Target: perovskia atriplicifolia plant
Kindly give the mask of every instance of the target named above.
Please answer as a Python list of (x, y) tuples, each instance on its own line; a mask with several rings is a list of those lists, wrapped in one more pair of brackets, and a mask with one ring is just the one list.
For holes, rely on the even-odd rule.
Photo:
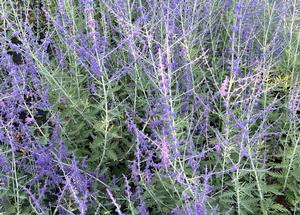
[(12, 1), (0, 1), (0, 205), (0, 213), (7, 214), (149, 214), (195, 215), (218, 214), (298, 214), (300, 197), (299, 188), (299, 176), (300, 58), (300, 3), (296, 0), (273, 1), (241, 0), (71, 0)]

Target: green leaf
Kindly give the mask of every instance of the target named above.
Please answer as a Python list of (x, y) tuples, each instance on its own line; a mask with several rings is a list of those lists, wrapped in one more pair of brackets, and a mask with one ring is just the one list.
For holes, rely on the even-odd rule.
[(269, 175), (275, 178), (282, 179), (280, 178), (284, 178), (284, 175), (280, 172), (268, 172)]
[(118, 157), (116, 153), (112, 150), (108, 150), (106, 154), (107, 154), (108, 157), (114, 161), (117, 161), (118, 159)]
[(265, 184), (261, 184), (261, 188), (264, 194), (265, 193), (272, 193), (276, 195), (283, 195), (283, 193), (278, 190), (282, 189), (282, 186), (278, 184), (267, 185)]
[(282, 213), (286, 214), (290, 214), (290, 211), (284, 207), (280, 204), (274, 204), (270, 207), (276, 211), (282, 212)]

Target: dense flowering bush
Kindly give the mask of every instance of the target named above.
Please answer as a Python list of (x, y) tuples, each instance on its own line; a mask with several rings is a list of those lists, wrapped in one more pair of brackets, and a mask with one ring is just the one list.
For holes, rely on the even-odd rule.
[(298, 214), (300, 210), (299, 174), (300, 168), (300, 80), (300, 2), (296, 0), (269, 1), (257, 0), (70, 0), (11, 1), (0, 2), (0, 212), (4, 214), (172, 214), (176, 215), (235, 214)]

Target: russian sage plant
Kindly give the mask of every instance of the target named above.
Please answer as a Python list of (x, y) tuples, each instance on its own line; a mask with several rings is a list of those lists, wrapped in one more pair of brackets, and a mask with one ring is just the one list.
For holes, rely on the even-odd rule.
[(270, 1), (262, 0), (63, 0), (18, 1), (0, 1), (0, 210), (2, 214), (139, 214), (146, 215), (155, 214), (194, 215), (220, 214), (298, 214), (300, 210), (299, 176), (300, 114), (300, 4), (297, 0)]

